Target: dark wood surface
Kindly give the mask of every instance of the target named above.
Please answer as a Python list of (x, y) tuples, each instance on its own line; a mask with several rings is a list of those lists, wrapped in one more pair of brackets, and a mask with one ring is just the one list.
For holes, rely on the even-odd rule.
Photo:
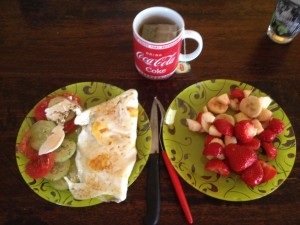
[[(15, 143), (18, 130), (25, 116), (40, 99), (55, 90), (66, 85), (84, 81), (95, 81), (109, 83), (124, 89), (134, 88), (138, 90), (140, 102), (149, 115), (153, 96), (158, 96), (166, 108), (181, 90), (196, 82), (214, 78), (231, 79), (246, 82), (269, 94), (284, 110), (291, 120), (299, 144), (300, 127), (300, 63), (299, 59), (300, 47), (300, 37), (296, 37), (294, 41), (288, 45), (279, 45), (271, 42), (265, 34), (277, 1), (250, 0), (246, 1), (235, 0), (225, 1), (210, 0), (194, 1), (89, 1), (12, 0), (0, 2), (0, 86), (0, 137), (1, 143), (0, 166), (1, 181), (0, 190), (0, 224), (92, 224), (141, 224), (146, 210), (146, 188), (147, 166), (129, 189), (126, 201), (119, 204), (111, 203), (82, 208), (62, 207), (46, 201), (34, 193), (23, 180), (16, 165)], [(192, 70), (186, 75), (175, 75), (166, 81), (152, 81), (144, 78), (134, 69), (132, 34), (132, 22), (135, 15), (143, 9), (154, 5), (163, 5), (177, 10), (185, 20), (187, 29), (197, 30), (203, 36), (204, 46), (202, 54), (191, 63)], [(260, 199), (246, 202), (227, 202), (212, 198), (198, 191), (181, 179), (194, 219), (194, 224), (300, 224), (300, 156), (298, 151), (293, 170), (288, 178), (276, 191)], [(159, 224), (187, 224), (177, 199), (166, 169), (161, 160), (160, 164), (161, 188), (161, 211)], [(193, 48), (193, 42), (187, 42), (189, 49)]]

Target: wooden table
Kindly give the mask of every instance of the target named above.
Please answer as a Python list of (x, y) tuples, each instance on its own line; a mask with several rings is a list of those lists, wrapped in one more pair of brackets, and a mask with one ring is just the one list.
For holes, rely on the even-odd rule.
[[(284, 110), (292, 122), (298, 144), (299, 143), (300, 111), (299, 97), (300, 93), (300, 63), (299, 59), (300, 45), (299, 36), (289, 45), (279, 45), (272, 42), (265, 35), (276, 1), (261, 1), (257, 0), (243, 1), (236, 0), (226, 1), (207, 0), (199, 1), (89, 1), (13, 0), (0, 2), (0, 83), (1, 87), (0, 104), (0, 136), (1, 140), (0, 169), (2, 183), (0, 187), (0, 224), (129, 224), (141, 224), (146, 210), (146, 190), (147, 166), (129, 189), (126, 201), (119, 204), (111, 203), (81, 208), (74, 208), (59, 206), (44, 200), (33, 192), (23, 180), (16, 164), (15, 143), (18, 130), (25, 116), (40, 99), (55, 90), (66, 85), (86, 81), (106, 82), (124, 89), (134, 88), (138, 90), (140, 103), (149, 115), (153, 97), (157, 96), (166, 108), (180, 91), (194, 83), (210, 79), (230, 79), (245, 82), (254, 86), (269, 94)], [(204, 47), (202, 54), (195, 60), (191, 62), (192, 71), (183, 75), (175, 75), (166, 81), (154, 81), (143, 78), (134, 68), (132, 34), (132, 21), (136, 14), (143, 9), (154, 5), (163, 5), (177, 10), (185, 19), (186, 28), (199, 31), (203, 37)], [(267, 196), (256, 200), (243, 202), (232, 202), (215, 199), (196, 190), (180, 178), (196, 224), (296, 224), (300, 222), (300, 156), (298, 151), (293, 170), (285, 182), (275, 191)], [(187, 224), (179, 204), (164, 164), (160, 161), (161, 189), (161, 211), (159, 224)], [(187, 42), (189, 50), (193, 48), (193, 42)]]

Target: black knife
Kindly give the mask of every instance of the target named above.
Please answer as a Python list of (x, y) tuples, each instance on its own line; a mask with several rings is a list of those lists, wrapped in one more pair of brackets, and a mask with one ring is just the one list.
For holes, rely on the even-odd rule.
[(152, 144), (148, 161), (147, 188), (147, 209), (146, 214), (144, 218), (144, 225), (154, 225), (158, 223), (160, 212), (160, 198), (159, 175), (159, 132), (158, 119), (157, 102), (154, 100), (152, 104), (150, 120), (151, 127), (152, 133)]

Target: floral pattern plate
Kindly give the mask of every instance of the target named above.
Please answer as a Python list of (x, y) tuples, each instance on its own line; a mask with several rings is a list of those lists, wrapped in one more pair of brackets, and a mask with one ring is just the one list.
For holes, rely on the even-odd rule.
[[(65, 206), (74, 207), (82, 207), (95, 205), (101, 203), (101, 200), (94, 198), (87, 200), (75, 200), (69, 191), (59, 191), (52, 188), (45, 179), (31, 179), (25, 172), (25, 166), (28, 160), (23, 155), (16, 151), (16, 159), (19, 170), (23, 178), (32, 190), (41, 197), (53, 203)], [(125, 91), (113, 85), (97, 82), (84, 82), (70, 85), (57, 90), (50, 94), (49, 96), (62, 93), (74, 93), (81, 98), (83, 104), (83, 108), (87, 109), (102, 102), (106, 101), (124, 92)], [(129, 178), (128, 186), (130, 186), (137, 178), (143, 169), (148, 159), (151, 146), (151, 130), (148, 117), (141, 105), (139, 105), (139, 110), (137, 134), (138, 135), (136, 144), (138, 153), (136, 162), (132, 172)], [(33, 108), (27, 115), (22, 124), (19, 130), (16, 142), (17, 146), (20, 142), (26, 129), (31, 127), (34, 122)]]
[[(274, 144), (278, 149), (278, 155), (276, 159), (268, 162), (276, 168), (278, 173), (271, 181), (252, 188), (246, 185), (238, 176), (232, 172), (229, 177), (220, 176), (215, 173), (205, 170), (204, 166), (207, 160), (202, 154), (204, 143), (205, 134), (194, 133), (188, 130), (186, 123), (186, 118), (191, 118), (195, 119), (197, 115), (203, 108), (210, 98), (229, 92), (233, 88), (238, 87), (242, 89), (253, 89), (252, 95), (261, 96), (267, 96), (262, 91), (248, 84), (231, 80), (218, 79), (200, 82), (190, 86), (177, 95), (168, 108), (166, 116), (171, 110), (177, 110), (175, 118), (174, 124), (169, 126), (164, 123), (163, 128), (163, 139), (166, 151), (173, 165), (182, 178), (194, 188), (207, 195), (218, 199), (230, 201), (245, 201), (257, 199), (267, 195), (275, 190), (286, 180), (292, 169), (296, 155), (296, 141), (293, 129), (290, 120), (280, 106), (274, 101), (270, 104), (269, 109), (273, 112), (273, 116), (284, 121), (285, 129), (276, 139)], [(265, 155), (260, 154), (259, 158), (268, 161)]]

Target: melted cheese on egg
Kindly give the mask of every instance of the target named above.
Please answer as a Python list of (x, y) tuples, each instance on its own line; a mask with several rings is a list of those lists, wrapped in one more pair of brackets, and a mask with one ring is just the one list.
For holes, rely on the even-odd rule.
[(128, 180), (136, 160), (136, 156), (137, 152), (136, 147), (137, 130), (138, 106), (137, 91), (131, 89), (108, 101), (93, 107), (85, 111), (76, 117), (75, 124), (81, 125), (82, 129), (78, 137), (76, 161), (76, 165), (78, 169), (79, 183), (74, 183), (65, 177), (70, 191), (75, 199), (80, 200), (94, 198), (99, 198), (103, 201), (111, 201), (120, 202), (126, 199), (128, 184)]

